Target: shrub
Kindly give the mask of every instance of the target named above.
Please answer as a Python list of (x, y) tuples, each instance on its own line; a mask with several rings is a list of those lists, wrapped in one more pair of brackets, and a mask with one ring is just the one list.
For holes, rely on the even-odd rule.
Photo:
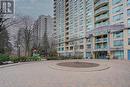
[(10, 58), (10, 61), (15, 62), (13, 63), (24, 62), (37, 61), (41, 61), (41, 58), (33, 57), (25, 57), (27, 56), (19, 57), (20, 58), (13, 56)]
[(0, 54), (0, 61), (1, 63), (7, 61), (11, 60), (10, 59), (9, 55), (4, 54)]
[(80, 56), (76, 56), (78, 57), (74, 56), (69, 57), (67, 56), (54, 56), (52, 57), (47, 57), (47, 60), (62, 60), (75, 59), (82, 59), (82, 57)]
[(29, 58), (33, 61), (41, 61), (41, 58), (39, 54), (36, 54), (31, 57)]
[(62, 60), (75, 59), (83, 59), (83, 57), (81, 56), (59, 56), (58, 59)]
[(27, 58), (29, 57), (23, 56), (21, 57), (19, 57), (19, 62), (27, 62)]
[(13, 63), (17, 63), (21, 60), (19, 58), (15, 56), (11, 56), (10, 58), (10, 62), (11, 60)]
[(29, 61), (41, 61), (41, 58), (39, 57), (31, 57), (27, 59), (29, 59)]
[(81, 56), (72, 56), (71, 59), (83, 59), (83, 57)]
[(41, 58), (39, 54), (35, 54), (31, 57), (34, 58)]
[(45, 59), (50, 60), (60, 60), (60, 58), (56, 56), (52, 57), (48, 57)]

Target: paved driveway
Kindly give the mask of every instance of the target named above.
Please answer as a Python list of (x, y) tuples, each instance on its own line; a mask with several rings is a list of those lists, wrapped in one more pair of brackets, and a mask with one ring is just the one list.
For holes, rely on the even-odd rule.
[[(75, 71), (69, 71), (54, 69), (48, 66), (55, 64), (58, 61), (51, 61), (35, 62), (14, 66), (2, 68), (0, 68), (0, 87), (130, 87), (130, 62), (128, 61), (117, 61), (113, 60), (109, 61), (99, 60), (89, 60), (90, 62), (95, 61), (99, 63), (106, 62), (112, 67), (110, 68), (105, 70), (90, 72), (80, 72), (80, 70), (79, 68), (79, 72)], [(87, 60), (83, 60), (86, 61), (88, 61)]]

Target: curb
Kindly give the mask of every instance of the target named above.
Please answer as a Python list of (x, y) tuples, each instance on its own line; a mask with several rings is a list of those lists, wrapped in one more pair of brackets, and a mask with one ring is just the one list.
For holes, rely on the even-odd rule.
[[(97, 67), (87, 68), (78, 68), (68, 67), (58, 66), (57, 63), (65, 62), (67, 61), (59, 61), (61, 62), (57, 61), (59, 62), (55, 62), (49, 65), (48, 67), (56, 70), (68, 71), (75, 72), (90, 72), (101, 71), (106, 70), (111, 68), (111, 66), (107, 63), (109, 62), (105, 62), (101, 63), (96, 61), (97, 62), (93, 61), (86, 61), (92, 63), (97, 63), (101, 65)], [(82, 60), (81, 61), (82, 63)]]
[(0, 68), (4, 68), (14, 66), (19, 65), (32, 63), (41, 62), (46, 61), (44, 60), (40, 61), (36, 61), (30, 62), (21, 62), (10, 64), (5, 65), (1, 65)]
[(24, 63), (20, 62), (18, 63), (9, 64), (5, 65), (1, 65), (0, 68), (4, 68), (14, 66), (19, 65), (26, 64), (28, 63)]
[(0, 68), (4, 68), (14, 66), (25, 64), (33, 63), (35, 62), (21, 62), (17, 63), (9, 64), (5, 65), (1, 65)]

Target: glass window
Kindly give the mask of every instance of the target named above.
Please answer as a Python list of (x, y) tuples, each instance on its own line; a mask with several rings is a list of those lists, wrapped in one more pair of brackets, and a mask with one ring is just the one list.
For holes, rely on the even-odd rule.
[(127, 22), (128, 26), (130, 26), (130, 19), (128, 19)]
[(130, 16), (130, 9), (127, 10), (127, 15)]
[(114, 5), (119, 3), (123, 0), (112, 0), (112, 4)]
[(123, 38), (123, 31), (119, 31), (121, 32), (114, 32), (113, 34), (113, 38)]
[(127, 0), (127, 5), (130, 6), (130, 0)]
[(128, 38), (128, 45), (130, 45), (130, 38)]
[(113, 57), (117, 59), (123, 59), (124, 57), (124, 51), (118, 50), (120, 51), (115, 51)]
[(79, 43), (83, 43), (83, 39), (82, 38), (79, 42)]
[(62, 48), (62, 51), (64, 51), (64, 48)]
[(86, 52), (86, 58), (91, 58), (92, 56), (91, 52)]
[(123, 19), (123, 14), (119, 14), (114, 16), (113, 17), (113, 21), (118, 21), (122, 19)]
[(91, 38), (87, 38), (87, 42), (91, 42), (93, 40)]
[(80, 45), (80, 49), (84, 49), (84, 46), (82, 45)]
[(123, 40), (117, 40), (113, 42), (113, 45), (116, 46), (123, 46)]
[(119, 5), (121, 6), (118, 6), (114, 8), (113, 8), (112, 12), (113, 14), (119, 12), (123, 10), (123, 5)]
[(87, 48), (90, 49), (91, 48), (91, 44), (87, 44)]
[(130, 29), (128, 29), (128, 35), (130, 35)]

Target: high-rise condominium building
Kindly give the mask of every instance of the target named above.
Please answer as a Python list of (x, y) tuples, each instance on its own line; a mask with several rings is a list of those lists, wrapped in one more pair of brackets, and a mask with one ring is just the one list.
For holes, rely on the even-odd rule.
[(45, 30), (47, 31), (48, 40), (51, 44), (53, 32), (53, 18), (50, 16), (40, 15), (42, 16), (38, 16), (40, 17), (35, 21), (34, 25), (33, 34), (34, 41), (34, 45), (38, 47), (41, 46), (43, 46), (43, 41)]
[(55, 35), (58, 42), (57, 45), (57, 50), (60, 56), (61, 55), (69, 56), (72, 55), (81, 55), (85, 58), (89, 58), (104, 59), (108, 58), (108, 57), (112, 59), (123, 59), (130, 60), (130, 10), (130, 0), (54, 0), (54, 26), (55, 26), (54, 30), (56, 31)]

